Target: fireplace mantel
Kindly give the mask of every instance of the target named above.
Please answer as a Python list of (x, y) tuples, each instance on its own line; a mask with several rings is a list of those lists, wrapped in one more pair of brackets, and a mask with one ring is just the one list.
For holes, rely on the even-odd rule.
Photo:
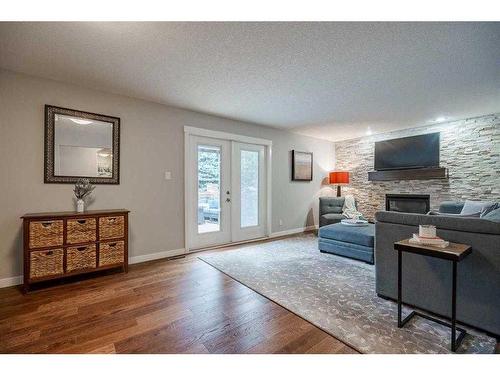
[(448, 178), (448, 172), (446, 168), (437, 167), (439, 168), (404, 169), (398, 170), (368, 171), (368, 181), (380, 181), (403, 180), (417, 180), (440, 179), (444, 179)]

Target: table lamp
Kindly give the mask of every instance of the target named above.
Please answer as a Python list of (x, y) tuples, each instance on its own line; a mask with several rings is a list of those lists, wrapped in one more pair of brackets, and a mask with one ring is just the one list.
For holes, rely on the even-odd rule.
[(329, 183), (332, 184), (336, 184), (337, 186), (337, 197), (341, 197), (341, 185), (350, 183), (349, 182), (349, 172), (343, 171), (334, 171), (329, 173)]

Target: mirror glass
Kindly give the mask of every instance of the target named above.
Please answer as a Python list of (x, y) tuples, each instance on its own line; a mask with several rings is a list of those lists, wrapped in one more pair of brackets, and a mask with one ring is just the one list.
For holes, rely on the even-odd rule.
[(113, 123), (86, 118), (72, 116), (59, 114), (54, 114), (54, 176), (92, 177), (110, 178), (113, 177)]

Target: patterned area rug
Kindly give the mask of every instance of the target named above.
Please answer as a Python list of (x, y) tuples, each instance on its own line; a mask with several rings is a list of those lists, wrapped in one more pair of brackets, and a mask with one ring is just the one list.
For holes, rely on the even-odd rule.
[[(401, 329), (397, 328), (397, 303), (376, 297), (374, 266), (333, 255), (320, 253), (317, 248), (317, 237), (311, 234), (246, 247), (241, 249), (199, 256), (199, 258), (245, 285), (298, 315), (363, 353), (449, 353), (450, 329), (416, 316)], [(459, 349), (458, 353), (494, 353), (496, 340), (481, 333), (468, 329), (468, 333)], [(404, 316), (411, 310), (403, 308)]]

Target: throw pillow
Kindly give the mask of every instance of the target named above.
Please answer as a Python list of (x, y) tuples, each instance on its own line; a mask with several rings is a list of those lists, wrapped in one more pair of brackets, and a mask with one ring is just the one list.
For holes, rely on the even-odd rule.
[(482, 217), (482, 219), (493, 221), (499, 223), (500, 223), (500, 208), (498, 208), (496, 209), (491, 211)]
[(486, 215), (490, 212), (499, 208), (500, 208), (500, 204), (498, 203), (496, 203), (492, 205), (492, 206), (484, 208), (479, 216), (482, 217)]
[(490, 207), (495, 204), (493, 203), (495, 202), (477, 201), (466, 200), (461, 212), (460, 215), (475, 216), (480, 216), (481, 212), (485, 209)]

